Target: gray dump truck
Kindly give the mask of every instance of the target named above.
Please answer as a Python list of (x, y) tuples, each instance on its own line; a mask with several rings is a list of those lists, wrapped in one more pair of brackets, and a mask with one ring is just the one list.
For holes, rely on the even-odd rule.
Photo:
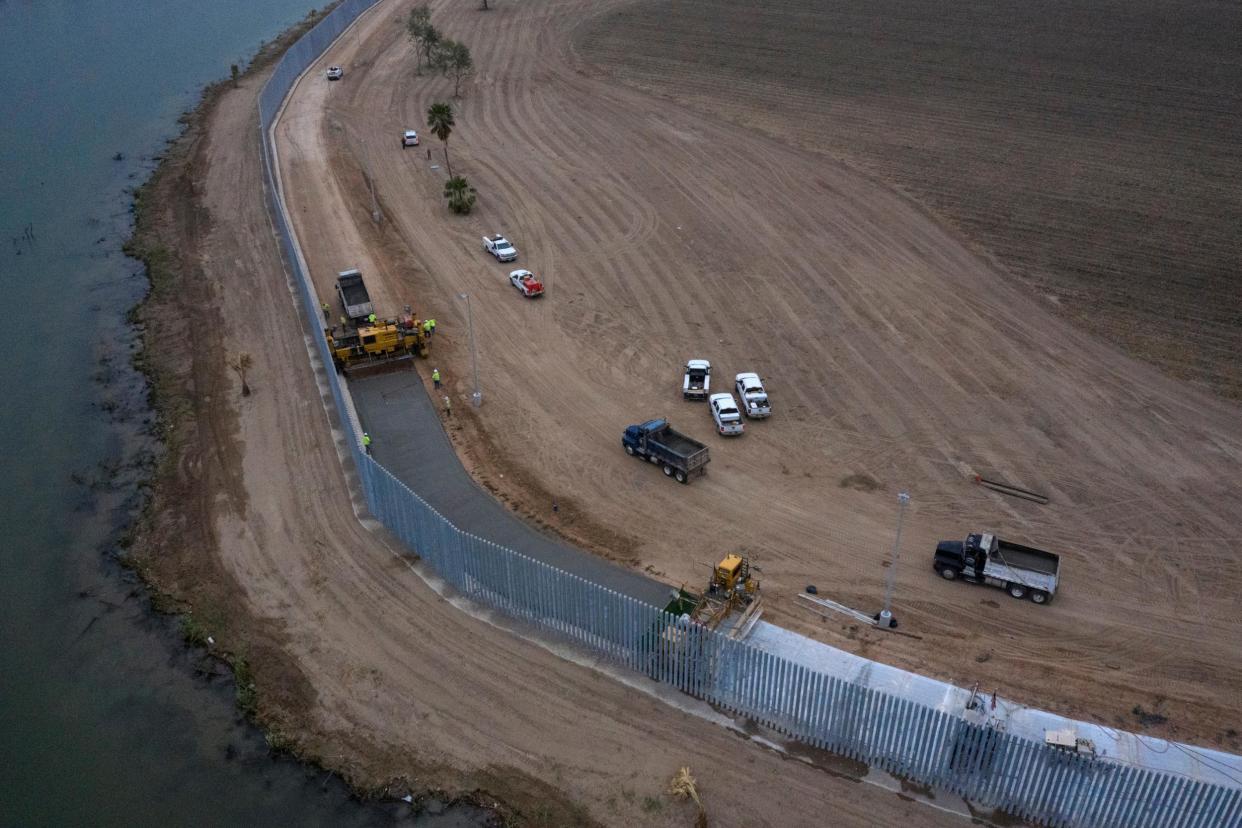
[(1016, 599), (1028, 597), (1037, 604), (1045, 604), (1055, 595), (1059, 579), (1060, 557), (1054, 553), (1005, 541), (987, 533), (969, 534), (964, 541), (941, 541), (937, 546), (934, 558), (934, 569), (946, 580), (962, 580), (994, 586), (1005, 590)]
[(710, 457), (708, 448), (703, 444), (674, 430), (665, 419), (655, 419), (642, 423), (628, 426), (622, 436), (622, 445), (627, 454), (646, 459), (655, 464), (662, 466), (665, 475), (687, 484), (691, 477), (705, 474)]
[(357, 322), (365, 321), (374, 311), (371, 299), (363, 281), (360, 271), (356, 269), (348, 269), (338, 274), (336, 287), (347, 317), (352, 321)]

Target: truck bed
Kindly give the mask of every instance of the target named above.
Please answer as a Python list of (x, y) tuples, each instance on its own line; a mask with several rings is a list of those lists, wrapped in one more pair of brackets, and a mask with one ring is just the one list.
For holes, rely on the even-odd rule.
[(1055, 554), (1041, 550), (1012, 543), (998, 539), (996, 555), (998, 559), (997, 563), (1054, 577), (1059, 571), (1059, 558)]
[(984, 572), (985, 577), (994, 578), (1001, 581), (1020, 584), (1025, 586), (1029, 589), (1039, 589), (1051, 595), (1055, 594), (1057, 584), (1057, 580), (1054, 573), (1046, 573), (1017, 566), (1008, 565), (996, 559), (990, 559), (985, 563)]
[(353, 283), (340, 283), (339, 286), (345, 304), (351, 306), (356, 306), (370, 303), (369, 295), (363, 283), (359, 282)]
[(705, 447), (702, 443), (670, 429), (665, 429), (658, 436), (654, 435), (649, 438), (649, 442), (657, 444), (676, 456), (687, 458)]

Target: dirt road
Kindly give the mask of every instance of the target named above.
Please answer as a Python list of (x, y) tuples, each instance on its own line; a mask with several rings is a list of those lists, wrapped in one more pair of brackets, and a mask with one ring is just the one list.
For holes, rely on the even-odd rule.
[[(962, 818), (856, 780), (860, 769), (824, 756), (791, 759), (728, 730), (471, 617), (438, 597), (382, 539), (358, 524), (321, 397), (307, 358), (304, 335), (264, 207), (255, 98), (265, 76), (247, 76), (239, 90), (223, 89), (202, 138), (195, 133), (168, 187), (185, 199), (159, 209), (163, 245), (191, 262), (178, 285), (163, 265), (154, 274), (161, 284), (147, 320), (165, 382), (189, 393), (185, 410), (170, 412), (172, 457), (143, 562), (223, 647), (248, 662), (273, 742), (304, 750), (360, 785), (398, 781), (398, 791), (435, 788), (500, 797), (530, 824), (685, 825), (693, 812), (661, 793), (679, 765), (691, 765), (714, 825), (819, 825), (831, 813), (835, 824), (962, 824)], [(226, 360), (243, 351), (253, 356), (246, 399)]]
[[(428, 104), (452, 95), (446, 79), (415, 76), (397, 5), (386, 5), (324, 57), (347, 68), (340, 84), (310, 75), (295, 92), (279, 131), (282, 167), (309, 264), (325, 297), (336, 269), (363, 266), (387, 314), (407, 303), (441, 321), (432, 360), (465, 403), (469, 361), (460, 291), (472, 294), (484, 397), (476, 434), (460, 446), (487, 484), (544, 518), (552, 496), (578, 521), (566, 532), (578, 541), (678, 582), (699, 583), (712, 556), (739, 547), (759, 558), (774, 620), (874, 657), (1115, 726), (1138, 728), (1132, 708), (1156, 709), (1170, 720), (1150, 732), (1237, 749), (1242, 626), (1234, 598), (1242, 573), (1237, 554), (1242, 495), (1235, 483), (1242, 442), (1237, 409), (1160, 375), (1049, 314), (909, 200), (829, 159), (603, 80), (566, 46), (589, 12), (575, 0), (476, 9), (437, 3), (432, 22), (473, 50), (479, 74), (460, 102), (449, 148), (453, 168), (480, 191), (475, 215), (455, 218), (442, 206), (443, 152), (400, 149), (400, 130), (421, 125)], [(1049, 608), (1014, 601), (998, 591), (938, 582), (928, 563), (934, 541), (986, 528), (1064, 555), (1065, 588)], [(713, 436), (705, 409), (679, 400), (679, 369), (689, 356), (713, 359), (717, 384), (728, 385), (734, 372), (756, 369), (769, 383), (776, 414), (730, 442)], [(912, 493), (896, 612), (923, 640), (883, 638), (809, 618), (791, 599), (807, 583), (861, 609), (878, 608), (900, 488)], [(661, 414), (712, 445), (709, 477), (683, 488), (624, 456), (617, 442), (625, 424)], [(524, 301), (479, 248), (480, 235), (506, 232), (548, 287), (544, 300)], [(969, 484), (976, 471), (1049, 493), (1048, 507), (1005, 500)], [(370, 167), (385, 220), (377, 230), (362, 170)]]

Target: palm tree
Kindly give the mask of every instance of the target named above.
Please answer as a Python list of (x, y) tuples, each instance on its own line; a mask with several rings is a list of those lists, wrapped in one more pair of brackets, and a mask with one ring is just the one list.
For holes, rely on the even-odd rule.
[(427, 112), (428, 124), (430, 131), (443, 142), (447, 170), (450, 180), (453, 176), (447, 148), (447, 142), (455, 123), (451, 104), (441, 102), (432, 104)]
[(448, 200), (450, 209), (459, 214), (468, 214), (474, 205), (476, 198), (473, 188), (469, 187), (467, 180), (463, 177), (452, 177), (445, 182), (444, 195)]

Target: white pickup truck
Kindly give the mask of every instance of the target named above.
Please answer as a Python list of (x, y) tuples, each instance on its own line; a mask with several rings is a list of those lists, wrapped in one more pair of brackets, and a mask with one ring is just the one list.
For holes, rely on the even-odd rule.
[(686, 363), (683, 382), (683, 398), (689, 400), (706, 400), (709, 394), (711, 367), (709, 361), (702, 359), (691, 359)]
[(726, 436), (741, 435), (745, 429), (742, 417), (731, 393), (719, 393), (711, 395), (709, 402), (711, 413), (719, 433)]
[(744, 412), (747, 417), (756, 419), (770, 417), (771, 409), (767, 393), (758, 375), (754, 373), (738, 373), (735, 378), (735, 387)]
[(507, 262), (517, 260), (518, 252), (512, 244), (500, 234), (496, 234), (492, 236), (484, 236), (482, 240), (484, 250), (495, 257), (499, 262)]

